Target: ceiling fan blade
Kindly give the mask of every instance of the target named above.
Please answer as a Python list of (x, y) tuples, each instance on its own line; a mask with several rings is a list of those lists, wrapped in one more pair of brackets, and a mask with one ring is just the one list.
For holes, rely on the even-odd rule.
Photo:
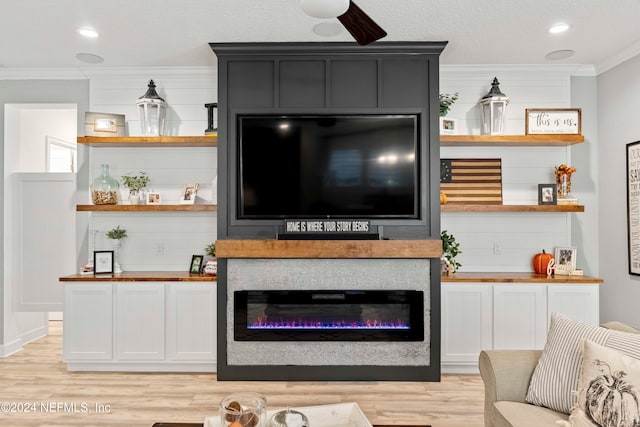
[(354, 38), (359, 45), (367, 45), (386, 36), (387, 34), (382, 28), (365, 13), (352, 1), (350, 1), (349, 7), (345, 13), (337, 17), (338, 19)]

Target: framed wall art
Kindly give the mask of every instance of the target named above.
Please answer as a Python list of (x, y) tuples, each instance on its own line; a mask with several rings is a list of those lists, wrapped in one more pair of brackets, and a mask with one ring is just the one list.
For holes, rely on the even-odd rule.
[(567, 135), (572, 134), (581, 134), (581, 108), (531, 108), (526, 110), (525, 117), (525, 132), (527, 135), (538, 134), (552, 134), (556, 135), (563, 134)]
[(94, 274), (108, 274), (114, 272), (114, 251), (112, 250), (110, 251), (94, 251), (93, 255), (94, 257)]
[(636, 275), (640, 275), (640, 140), (626, 145), (626, 158), (627, 162), (626, 166), (627, 184), (627, 217), (628, 239), (628, 252), (629, 274)]

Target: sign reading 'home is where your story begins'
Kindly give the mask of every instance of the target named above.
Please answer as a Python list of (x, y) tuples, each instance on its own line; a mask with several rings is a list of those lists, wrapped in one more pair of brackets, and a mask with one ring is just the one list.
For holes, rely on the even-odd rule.
[(368, 233), (370, 230), (370, 222), (366, 220), (285, 220), (285, 232), (290, 233)]

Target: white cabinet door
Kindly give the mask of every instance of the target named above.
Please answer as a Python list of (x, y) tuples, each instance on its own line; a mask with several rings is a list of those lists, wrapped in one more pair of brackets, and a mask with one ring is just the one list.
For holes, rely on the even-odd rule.
[(113, 306), (112, 301), (113, 283), (97, 283), (80, 282), (80, 283), (64, 283), (64, 323), (63, 346), (63, 358), (65, 362), (79, 360), (111, 360), (113, 353)]
[(546, 341), (547, 323), (546, 319), (547, 307), (546, 286), (539, 284), (530, 285), (507, 283), (494, 285), (493, 349), (542, 349)]
[(461, 367), (468, 366), (477, 368), (477, 363), (480, 351), (486, 349), (490, 349), (492, 344), (492, 309), (491, 284), (472, 284), (442, 283), (441, 327), (442, 333), (441, 340), (442, 362), (448, 372), (454, 372), (456, 366)]
[(168, 283), (167, 339), (168, 355), (168, 360), (197, 360), (215, 363), (217, 346), (216, 339), (216, 288), (215, 283), (206, 282), (202, 283)]
[(161, 282), (117, 282), (116, 287), (116, 296), (115, 300), (116, 308), (116, 359), (121, 360), (162, 360), (165, 356), (165, 285)]
[(575, 285), (570, 284), (566, 285), (549, 285), (548, 290), (548, 322), (552, 313), (559, 313), (576, 321), (593, 325), (599, 325), (599, 284), (587, 284)]

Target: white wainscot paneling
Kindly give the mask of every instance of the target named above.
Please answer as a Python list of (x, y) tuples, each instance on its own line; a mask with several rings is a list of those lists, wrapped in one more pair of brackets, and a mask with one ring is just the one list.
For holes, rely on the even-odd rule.
[(542, 349), (546, 341), (547, 321), (547, 303), (546, 286), (535, 284), (531, 285), (507, 283), (494, 285), (494, 291), (493, 349)]
[(113, 285), (109, 283), (82, 283), (74, 284), (65, 282), (63, 352), (63, 361), (70, 362), (77, 360), (111, 360), (113, 353), (113, 301), (112, 297)]
[(122, 282), (117, 284), (116, 291), (116, 358), (120, 360), (163, 360), (165, 356), (165, 293), (164, 284), (160, 282), (136, 283)]
[(176, 361), (185, 360), (209, 360), (214, 364), (216, 360), (217, 337), (216, 306), (216, 293), (217, 287), (213, 283), (207, 282), (203, 283), (168, 283), (167, 326), (167, 359)]
[(597, 284), (577, 286), (569, 284), (567, 285), (550, 285), (548, 288), (548, 302), (549, 322), (551, 313), (559, 313), (576, 321), (589, 324), (596, 326), (599, 324), (599, 294), (600, 286)]
[(481, 350), (490, 349), (492, 345), (492, 297), (490, 284), (471, 284), (443, 283), (441, 299), (442, 320), (441, 325), (441, 349), (443, 370), (450, 373), (455, 372), (465, 372), (469, 369), (477, 369), (478, 356)]

